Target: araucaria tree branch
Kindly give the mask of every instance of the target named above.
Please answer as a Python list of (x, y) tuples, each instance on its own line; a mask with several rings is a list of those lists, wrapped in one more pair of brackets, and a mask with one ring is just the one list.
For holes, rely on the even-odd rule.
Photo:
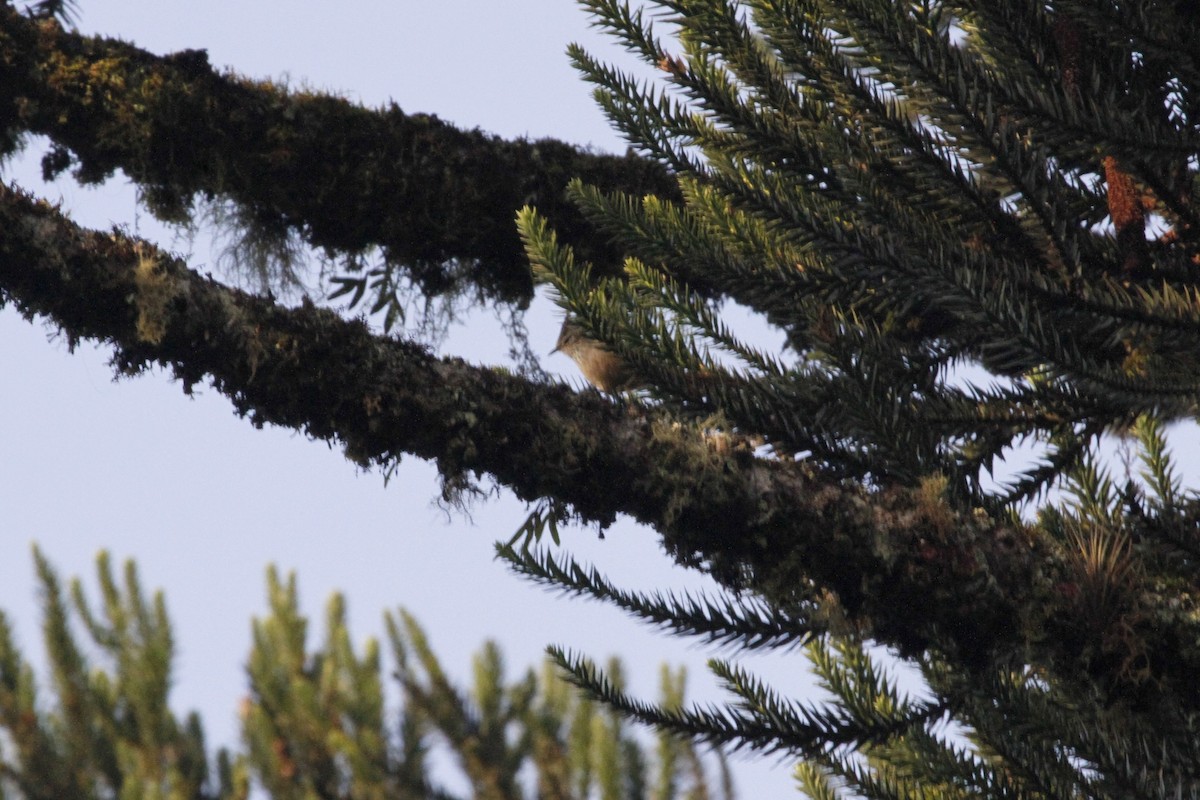
[[(451, 489), (473, 475), (488, 475), (526, 501), (556, 496), (586, 519), (606, 523), (624, 513), (661, 531), (664, 544), (681, 563), (705, 567), (730, 586), (761, 590), (783, 605), (798, 604), (820, 591), (838, 598), (849, 623), (915, 653), (926, 645), (935, 630), (957, 631), (962, 656), (972, 661), (997, 648), (1018, 648), (1022, 598), (1036, 591), (1033, 555), (1020, 528), (995, 523), (982, 514), (956, 521), (940, 496), (919, 490), (872, 491), (826, 479), (803, 464), (765, 461), (693, 426), (682, 427), (662, 414), (625, 408), (602, 398), (433, 355), (423, 347), (372, 333), (364, 324), (307, 304), (294, 308), (223, 286), (146, 243), (122, 235), (81, 230), (51, 207), (8, 188), (0, 190), (0, 296), (26, 314), (49, 318), (73, 341), (84, 338), (113, 345), (115, 367), (127, 374), (165, 366), (187, 388), (207, 380), (253, 423), (284, 426), (340, 445), (359, 464), (387, 465), (405, 453), (435, 461)], [(912, 609), (935, 595), (945, 598), (935, 619), (912, 615)]]
[[(466, 297), (521, 308), (540, 282), (567, 316), (563, 350), (605, 358), (593, 379), (606, 391), (635, 386), (640, 394), (614, 399), (444, 357), (307, 302), (295, 307), (226, 287), (128, 234), (87, 231), (15, 187), (0, 191), (0, 302), (52, 321), (70, 338), (108, 342), (121, 374), (164, 367), (186, 387), (208, 382), (255, 424), (280, 425), (342, 446), (356, 464), (390, 466), (404, 453), (435, 461), (451, 495), (485, 478), (538, 506), (523, 532), (570, 514), (605, 525), (624, 514), (653, 528), (679, 564), (706, 570), (733, 593), (720, 602), (622, 593), (593, 571), (525, 549), (501, 551), (520, 571), (572, 591), (610, 599), (656, 623), (753, 648), (814, 638), (807, 655), (835, 701), (830, 711), (792, 705), (731, 664), (713, 667), (739, 702), (722, 710), (651, 706), (630, 697), (584, 657), (556, 654), (574, 681), (618, 711), (695, 740), (804, 756), (798, 777), (813, 796), (835, 797), (844, 785), (866, 796), (1134, 797), (1200, 796), (1200, 494), (1183, 486), (1170, 459), (1166, 424), (1200, 417), (1200, 21), (1193, 2), (718, 0), (581, 0), (595, 21), (659, 76), (644, 82), (573, 46), (571, 58), (638, 155), (603, 157), (557, 142), (508, 142), (417, 116), (213, 72), (202, 50), (157, 57), (126, 43), (63, 32), (56, 22), (0, 5), (0, 152), (13, 153), (28, 132), (51, 138), (43, 169), (97, 182), (121, 168), (160, 218), (193, 219), (199, 200), (225, 204), (258, 239), (299, 237), (342, 265), (344, 293), (376, 291), (375, 308), (400, 284), (431, 300)], [(902, 701), (863, 647), (870, 639), (920, 668), (930, 700)], [(780, 353), (741, 338), (722, 317), (722, 299), (747, 307), (786, 336)], [(1104, 435), (1136, 438), (1145, 470), (1115, 482), (1098, 458)], [(1003, 485), (987, 480), (996, 465), (1031, 445), (1037, 461)], [(975, 744), (971, 754), (944, 738), (947, 717)], [(660, 13), (671, 20), (671, 41), (654, 27)]]
[[(97, 183), (119, 169), (136, 182), (149, 209), (166, 220), (187, 220), (197, 199), (235, 203), (243, 220), (275, 235), (299, 234), (309, 245), (336, 254), (359, 254), (376, 247), (388, 264), (405, 271), (428, 296), (457, 292), (481, 293), (486, 298), (524, 306), (532, 292), (529, 270), (511, 218), (524, 203), (535, 203), (560, 225), (565, 236), (604, 264), (618, 255), (602, 238), (586, 233), (580, 213), (564, 197), (566, 182), (576, 176), (612, 189), (677, 197), (674, 180), (654, 162), (632, 156), (601, 155), (553, 139), (507, 141), (481, 132), (460, 130), (428, 114), (406, 114), (394, 105), (370, 110), (336, 97), (215, 71), (201, 49), (159, 56), (122, 41), (67, 32), (51, 19), (27, 19), (6, 3), (0, 7), (0, 50), (5, 78), (0, 84), (0, 116), (10, 137), (25, 131), (49, 136), (54, 147), (42, 164), (48, 176), (72, 168), (79, 181)], [(9, 138), (0, 149), (9, 152), (16, 142)]]

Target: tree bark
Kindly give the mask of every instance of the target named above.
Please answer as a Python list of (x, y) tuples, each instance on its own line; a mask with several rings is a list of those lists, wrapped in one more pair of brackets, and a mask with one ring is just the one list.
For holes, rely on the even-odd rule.
[(138, 184), (148, 208), (164, 220), (187, 220), (195, 197), (234, 201), (249, 222), (265, 233), (298, 233), (314, 248), (354, 256), (376, 247), (390, 266), (405, 270), (427, 295), (463, 292), (523, 306), (533, 294), (529, 271), (512, 219), (519, 208), (532, 203), (553, 222), (561, 237), (602, 270), (618, 270), (620, 258), (565, 199), (564, 186), (575, 176), (603, 188), (678, 199), (676, 181), (658, 164), (633, 155), (605, 156), (554, 139), (507, 141), (476, 130), (462, 131), (428, 114), (406, 114), (396, 106), (368, 110), (339, 98), (213, 71), (203, 49), (158, 56), (121, 41), (66, 32), (53, 20), (34, 20), (0, 4), (0, 121), (4, 121), (0, 155), (17, 148), (16, 134), (28, 132), (49, 136), (54, 148), (42, 164), (49, 176), (71, 167), (82, 182), (98, 182), (120, 169)]
[(656, 412), (449, 358), (437, 358), (422, 346), (372, 333), (362, 321), (349, 321), (309, 303), (294, 308), (223, 286), (141, 240), (80, 229), (48, 205), (5, 187), (0, 195), (0, 296), (27, 316), (47, 316), (74, 342), (85, 338), (113, 345), (115, 368), (128, 375), (163, 366), (188, 388), (207, 380), (256, 425), (275, 424), (342, 445), (353, 460), (364, 465), (388, 465), (406, 453), (435, 461), (450, 490), (465, 486), (471, 476), (489, 476), (526, 502), (550, 496), (568, 504), (582, 519), (607, 524), (623, 513), (659, 531), (666, 549), (682, 564), (704, 568), (727, 586), (757, 590), (786, 607), (798, 608), (814, 596), (836, 598), (846, 623), (913, 654), (945, 634), (968, 662), (1017, 647), (1044, 591), (1038, 581), (1043, 572), (1024, 532), (977, 515), (956, 516), (934, 490), (874, 491), (825, 479), (802, 463), (762, 459), (698, 428), (681, 427)]

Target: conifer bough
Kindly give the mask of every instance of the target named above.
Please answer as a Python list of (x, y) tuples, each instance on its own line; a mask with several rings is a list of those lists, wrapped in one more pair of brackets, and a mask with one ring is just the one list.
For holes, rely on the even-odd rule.
[[(890, 2), (883, 0), (674, 0), (636, 9), (616, 0), (587, 0), (594, 21), (657, 71), (662, 83), (634, 80), (575, 46), (570, 53), (613, 121), (645, 157), (605, 162), (618, 175), (606, 185), (570, 158), (554, 168), (554, 192), (534, 194), (517, 218), (527, 260), (583, 332), (622, 359), (656, 403), (616, 402), (443, 358), (308, 305), (293, 310), (219, 285), (125, 235), (88, 233), (13, 189), (1, 196), (0, 291), (24, 313), (50, 316), (70, 336), (110, 341), (125, 372), (164, 363), (187, 385), (208, 379), (257, 423), (275, 423), (341, 442), (357, 462), (390, 464), (404, 451), (435, 460), (451, 490), (486, 472), (526, 501), (549, 499), (602, 524), (623, 513), (654, 527), (677, 560), (760, 597), (803, 629), (836, 637), (840, 656), (816, 655), (846, 705), (843, 717), (800, 718), (736, 670), (724, 671), (747, 705), (727, 714), (668, 712), (630, 702), (587, 666), (562, 653), (576, 680), (626, 712), (700, 739), (801, 753), (821, 766), (802, 775), (813, 793), (833, 797), (833, 777), (874, 797), (921, 765), (934, 785), (1003, 796), (1190, 796), (1200, 793), (1198, 581), (1200, 502), (1174, 475), (1162, 425), (1196, 417), (1200, 392), (1200, 27), (1193, 2)], [(158, 212), (182, 213), (192, 192), (213, 193), (271, 224), (293, 225), (318, 246), (354, 252), (370, 240), (401, 252), (387, 270), (414, 269), (423, 290), (420, 263), (453, 263), (459, 224), (440, 231), (347, 231), (331, 206), (292, 209), (270, 195), (273, 162), (287, 164), (301, 143), (346, 142), (340, 114), (383, 125), (391, 114), (218, 77), (197, 54), (163, 58), (26, 19), (5, 6), (0, 97), (11, 135), (45, 131), (58, 145), (49, 168), (75, 162), (85, 180), (121, 167), (139, 179)], [(890, 644), (920, 667), (936, 702), (903, 712), (873, 685), (855, 636)], [(245, 135), (252, 160), (231, 171), (232, 150), (157, 151), (182, 119)], [(1146, 471), (1122, 487), (1094, 463), (1100, 435), (1114, 430), (1139, 439)], [(782, 355), (741, 340), (712, 301), (728, 298), (762, 315), (788, 337)], [(1040, 461), (999, 489), (984, 481), (993, 465), (1031, 441)], [(514, 212), (513, 199), (469, 190), (445, 219)], [(932, 728), (945, 712), (976, 736), (980, 759), (938, 744)], [(616, 594), (582, 572), (526, 561), (524, 567), (585, 592)], [(400, 186), (422, 170), (421, 160), (389, 157), (379, 164), (381, 185)], [(292, 174), (289, 195), (344, 200), (344, 176), (304, 187)], [(503, 142), (446, 134), (449, 151), (511, 153)], [(541, 181), (538, 158), (509, 160), (521, 186)], [(566, 192), (580, 219), (555, 206), (570, 169), (580, 174)], [(456, 278), (488, 294), (497, 279), (469, 272)], [(868, 770), (831, 744), (866, 747)], [(1070, 489), (1074, 502), (1045, 501), (1053, 487)], [(1040, 502), (1033, 522), (1018, 517), (1022, 502)], [(660, 15), (672, 23), (669, 43), (652, 26)], [(343, 169), (337, 151), (321, 151), (329, 170)], [(110, 80), (126, 62), (137, 80)], [(679, 188), (659, 190), (665, 168)], [(147, 118), (128, 113), (153, 98)]]

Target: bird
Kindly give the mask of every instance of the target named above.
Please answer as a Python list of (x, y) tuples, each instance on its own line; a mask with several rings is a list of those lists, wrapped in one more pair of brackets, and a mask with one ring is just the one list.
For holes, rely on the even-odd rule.
[(637, 382), (623, 359), (600, 343), (586, 335), (578, 323), (569, 317), (564, 320), (556, 345), (551, 353), (560, 352), (568, 356), (577, 364), (586, 380), (599, 391), (611, 394), (634, 388)]

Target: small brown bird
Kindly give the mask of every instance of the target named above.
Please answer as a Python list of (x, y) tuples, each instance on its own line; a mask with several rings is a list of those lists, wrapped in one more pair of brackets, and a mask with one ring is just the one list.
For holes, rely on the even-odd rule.
[(555, 348), (551, 352), (562, 352), (576, 362), (586, 380), (593, 386), (603, 392), (616, 393), (636, 386), (637, 382), (622, 359), (598, 342), (586, 336), (578, 324), (569, 318), (564, 320)]

